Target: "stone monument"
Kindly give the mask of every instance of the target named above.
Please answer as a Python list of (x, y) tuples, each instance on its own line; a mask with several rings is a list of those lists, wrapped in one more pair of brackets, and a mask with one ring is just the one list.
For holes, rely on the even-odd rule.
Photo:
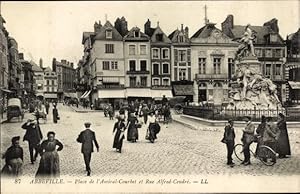
[(277, 87), (270, 79), (263, 77), (262, 72), (261, 64), (258, 60), (256, 56), (254, 51), (253, 42), (255, 38), (255, 33), (251, 29), (250, 25), (248, 24), (245, 29), (243, 37), (238, 40), (240, 44), (237, 51), (235, 59), (236, 68), (235, 77), (232, 81), (231, 85), (232, 87), (231, 91), (229, 91), (230, 101), (226, 109), (233, 110), (231, 109), (242, 110), (277, 110), (282, 108), (281, 103), (277, 95)]

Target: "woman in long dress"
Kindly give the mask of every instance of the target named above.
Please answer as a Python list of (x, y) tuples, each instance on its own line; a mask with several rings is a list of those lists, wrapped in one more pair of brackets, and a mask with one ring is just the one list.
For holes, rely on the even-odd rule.
[[(38, 170), (36, 174), (36, 177), (44, 176), (51, 177), (59, 177), (60, 175), (60, 171), (59, 156), (57, 152), (62, 150), (63, 149), (63, 145), (59, 140), (55, 139), (55, 133), (51, 131), (47, 134), (48, 139), (43, 141), (41, 145), (41, 158)], [(58, 148), (55, 147), (59, 146), (58, 147)]]
[(56, 107), (56, 104), (53, 104), (53, 122), (56, 123), (57, 123), (59, 115), (58, 116), (58, 111)]
[(123, 139), (126, 137), (124, 137), (125, 125), (123, 119), (122, 119), (119, 117), (117, 117), (118, 121), (114, 124), (113, 133), (115, 133), (113, 145), (113, 148), (116, 148), (116, 152), (117, 150), (120, 154), (121, 152), (123, 143)]
[(148, 127), (147, 132), (146, 139), (150, 140), (151, 143), (154, 143), (155, 139), (157, 139), (157, 133), (159, 133), (160, 129), (160, 127), (158, 123), (157, 118), (154, 113), (153, 111), (149, 113), (148, 122)]
[(284, 158), (288, 156), (286, 155), (291, 155), (291, 153), (289, 139), (286, 122), (285, 117), (282, 113), (279, 113), (279, 119), (277, 123), (277, 127), (278, 127), (280, 132), (279, 135), (277, 143), (277, 153), (279, 154), (279, 158)]
[(3, 156), (2, 158), (5, 159), (5, 164), (1, 172), (1, 175), (8, 176), (17, 177), (21, 175), (22, 174), (23, 156), (23, 150), (20, 146), (19, 139), (20, 141), (20, 136), (17, 136), (12, 138), (12, 144), (7, 150)]
[(136, 125), (138, 122), (138, 120), (134, 113), (131, 113), (129, 118), (128, 119), (127, 123), (126, 128), (128, 128), (127, 135), (127, 141), (136, 142), (137, 139), (138, 141), (138, 130), (136, 126)]

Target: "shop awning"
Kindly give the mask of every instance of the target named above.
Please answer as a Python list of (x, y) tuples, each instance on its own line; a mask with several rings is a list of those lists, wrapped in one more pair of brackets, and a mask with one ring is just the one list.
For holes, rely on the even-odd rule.
[(119, 83), (119, 78), (117, 77), (103, 77), (103, 83)]
[(45, 93), (44, 95), (44, 99), (45, 98), (57, 99), (57, 93)]
[(98, 98), (125, 98), (125, 90), (98, 90)]
[(77, 94), (75, 93), (64, 93), (64, 96), (67, 97), (73, 98), (77, 98)]
[(163, 98), (164, 94), (166, 98), (171, 98), (173, 97), (172, 92), (171, 90), (151, 90), (151, 96), (156, 99), (157, 99)]
[(88, 92), (89, 91), (85, 91), (80, 98), (84, 98), (84, 97)]
[(37, 93), (36, 96), (44, 96), (44, 93)]
[(126, 91), (126, 97), (150, 97), (150, 98), (152, 97), (150, 88), (127, 88)]
[(84, 94), (80, 97), (82, 98), (87, 98), (90, 94), (92, 90), (87, 91), (85, 94)]
[(193, 85), (173, 85), (174, 92), (176, 96), (194, 95), (193, 89)]
[(290, 81), (288, 81), (288, 82), (292, 89), (300, 89), (300, 82)]
[(13, 92), (7, 89), (1, 88), (0, 89), (1, 90), (4, 92), (8, 93), (12, 93)]

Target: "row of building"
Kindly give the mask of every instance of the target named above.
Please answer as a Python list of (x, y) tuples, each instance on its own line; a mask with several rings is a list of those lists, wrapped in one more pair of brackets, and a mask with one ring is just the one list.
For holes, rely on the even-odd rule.
[[(138, 98), (146, 100), (157, 99), (163, 97), (184, 96), (191, 102), (201, 102), (205, 101), (217, 105), (228, 103), (228, 90), (230, 90), (230, 81), (236, 70), (234, 59), (238, 44), (235, 40), (242, 37), (245, 31), (245, 26), (234, 24), (234, 17), (230, 14), (222, 24), (222, 29), (218, 29), (215, 24), (206, 20), (205, 25), (191, 36), (189, 34), (189, 28), (182, 25), (170, 34), (165, 34), (158, 22), (156, 27), (152, 27), (149, 18), (144, 25), (144, 30), (134, 26), (129, 31), (125, 17), (117, 18), (113, 26), (109, 20), (102, 25), (100, 21), (95, 23), (93, 32), (83, 32), (82, 40), (83, 48), (83, 56), (78, 64), (77, 73), (78, 79), (77, 90), (82, 93), (81, 98), (86, 98), (96, 104), (108, 102), (118, 104), (125, 100)], [(283, 103), (300, 99), (299, 92), (299, 42), (299, 31), (293, 35), (289, 36), (286, 42), (279, 33), (278, 21), (273, 19), (260, 26), (250, 26), (256, 33), (256, 38), (254, 43), (256, 55), (261, 64), (261, 71), (263, 75), (273, 80), (277, 86), (279, 96)], [(292, 59), (298, 63), (289, 64)]]
[(65, 97), (77, 97), (75, 87), (76, 71), (72, 63), (65, 60), (57, 61), (54, 57), (52, 64), (52, 69), (49, 67), (43, 67), (43, 62), (41, 58), (38, 65), (31, 60), (26, 60), (23, 53), (19, 53), (18, 44), (14, 38), (10, 36), (8, 30), (4, 27), (5, 22), (4, 18), (0, 15), (0, 116), (2, 116), (6, 109), (9, 98), (20, 98), (25, 106), (29, 104), (32, 100), (36, 98), (53, 100), (62, 99)]

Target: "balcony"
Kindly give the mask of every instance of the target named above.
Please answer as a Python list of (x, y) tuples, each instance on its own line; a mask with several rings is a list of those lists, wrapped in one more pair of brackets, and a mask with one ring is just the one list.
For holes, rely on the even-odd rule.
[(221, 80), (225, 79), (229, 79), (228, 74), (196, 74), (196, 79), (199, 80), (210, 80), (214, 79), (216, 80), (220, 79)]
[(134, 70), (135, 71), (130, 70), (126, 72), (128, 73), (126, 74), (150, 74), (150, 71), (146, 71), (148, 70), (144, 71), (140, 71)]

